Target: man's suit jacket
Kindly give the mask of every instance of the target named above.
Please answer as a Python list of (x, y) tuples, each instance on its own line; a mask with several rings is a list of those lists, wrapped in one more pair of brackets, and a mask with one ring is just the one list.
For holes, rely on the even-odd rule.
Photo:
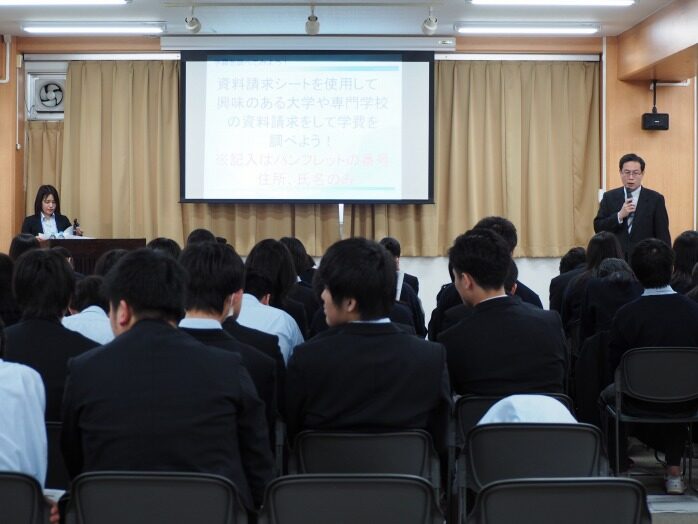
[(485, 301), (475, 306), (473, 313), (440, 335), (439, 339), (446, 347), (452, 387), (457, 394), (500, 395), (540, 392), (564, 392), (567, 365), (566, 346), (559, 315), (555, 312), (545, 311), (522, 302), (518, 297), (506, 296)]
[(215, 347), (234, 352), (242, 357), (242, 363), (249, 373), (259, 397), (265, 404), (266, 419), (269, 430), (270, 442), (273, 442), (275, 424), (277, 416), (277, 398), (276, 365), (274, 361), (253, 347), (235, 340), (229, 333), (222, 329), (196, 329), (179, 327), (181, 330), (187, 333), (205, 345)]
[(25, 319), (6, 329), (7, 344), (4, 358), (8, 361), (20, 363), (30, 366), (40, 374), (43, 380), (46, 393), (46, 404), (45, 417), (47, 421), (61, 421), (61, 405), (67, 373), (67, 364), (69, 359), (77, 356), (100, 344), (76, 332), (67, 329), (57, 320), (35, 319)]
[[(43, 228), (41, 223), (41, 219), (39, 215), (28, 215), (23, 222), (21, 232), (32, 234), (34, 237), (43, 232)], [(66, 229), (71, 226), (71, 222), (65, 215), (55, 214), (56, 225), (58, 232), (62, 232)]]
[(624, 219), (622, 223), (618, 223), (617, 216), (625, 200), (626, 193), (623, 187), (617, 188), (604, 193), (597, 215), (594, 221), (594, 232), (608, 231), (613, 233), (618, 238), (627, 260), (636, 245), (642, 240), (649, 238), (657, 238), (671, 245), (668, 216), (663, 195), (643, 186), (640, 192), (630, 234), (628, 231), (628, 218)]
[(439, 344), (421, 340), (405, 333), (391, 323), (349, 323), (328, 329), (296, 348), (289, 362), (287, 378), (287, 427), (291, 440), (300, 430), (309, 429), (371, 431), (379, 430), (424, 429), (431, 433), (437, 452), (446, 451), (446, 437), (451, 400), (444, 348)]
[(418, 295), (419, 289), (419, 282), (418, 277), (415, 276), (407, 273), (404, 273), (404, 282), (411, 286), (415, 293), (416, 294)]
[(516, 283), (517, 285), (515, 295), (519, 297), (523, 302), (527, 303), (539, 308), (543, 308), (542, 302), (539, 297), (537, 293), (521, 282), (522, 281), (517, 280)]
[(167, 471), (203, 472), (222, 475), (234, 483), (247, 507), (251, 509), (261, 502), (264, 488), (274, 473), (263, 404), (256, 393), (249, 374), (242, 364), (240, 355), (204, 345), (185, 333), (162, 321), (142, 320), (110, 343), (71, 360), (63, 407), (62, 451), (69, 474), (73, 477), (82, 472), (106, 470)]
[(558, 275), (551, 280), (549, 288), (549, 309), (561, 313), (563, 299), (567, 285), (576, 276), (582, 273), (585, 269), (585, 265), (583, 264), (573, 269)]
[(399, 303), (403, 304), (410, 309), (412, 316), (412, 324), (414, 327), (416, 334), (423, 339), (427, 334), (427, 330), (425, 324), (425, 318), (421, 303), (412, 287), (403, 281), (400, 296)]

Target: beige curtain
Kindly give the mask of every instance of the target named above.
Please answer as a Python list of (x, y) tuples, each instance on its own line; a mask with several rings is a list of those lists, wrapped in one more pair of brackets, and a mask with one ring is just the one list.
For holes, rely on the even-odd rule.
[(506, 216), (518, 227), (519, 239), (516, 256), (558, 256), (574, 245), (585, 245), (593, 232), (592, 223), (597, 204), (596, 195), (600, 174), (599, 63), (559, 62), (439, 61), (436, 65), (435, 205), (401, 205), (345, 206), (345, 227), (347, 235), (361, 235), (377, 238), (388, 235), (400, 238), (404, 256), (439, 256), (445, 253), (455, 237), (470, 228), (481, 218), (488, 215)]
[(64, 140), (64, 154), (60, 187), (62, 208), (79, 218), (87, 235), (99, 237), (170, 237), (182, 243), (189, 231), (198, 227), (210, 228), (216, 235), (225, 237), (243, 255), (261, 238), (294, 235), (303, 241), (310, 253), (319, 254), (338, 237), (338, 217), (334, 206), (246, 205), (242, 206), (179, 204), (179, 64), (174, 61), (71, 62), (68, 69)]
[(34, 214), (34, 202), (37, 188), (41, 185), (49, 184), (60, 189), (61, 183), (61, 167), (63, 155), (63, 121), (29, 121), (27, 127), (26, 174), (26, 188), (25, 215)]

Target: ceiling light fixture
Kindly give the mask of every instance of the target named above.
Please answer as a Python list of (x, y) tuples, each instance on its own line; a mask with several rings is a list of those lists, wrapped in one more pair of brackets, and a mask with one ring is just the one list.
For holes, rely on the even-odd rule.
[(454, 26), (455, 31), (460, 34), (480, 35), (487, 34), (512, 35), (591, 35), (599, 32), (599, 27), (591, 24), (569, 25), (529, 25), (501, 23), (501, 24), (483, 24), (456, 22)]
[(320, 30), (320, 23), (317, 16), (315, 16), (314, 9), (314, 5), (309, 6), (311, 10), (311, 14), (309, 15), (305, 24), (305, 30), (306, 34), (313, 36), (318, 34)]
[(201, 30), (201, 23), (199, 19), (194, 16), (194, 7), (192, 4), (189, 17), (185, 17), (185, 26), (188, 31), (195, 34)]
[(547, 7), (556, 6), (562, 6), (615, 7), (626, 7), (635, 4), (635, 0), (470, 0), (472, 4), (479, 5), (512, 6), (543, 6)]
[(55, 24), (43, 23), (29, 23), (22, 27), (23, 31), (33, 34), (41, 34), (54, 35), (61, 34), (84, 35), (111, 34), (112, 35), (156, 35), (164, 33), (165, 27), (163, 23), (113, 23), (109, 24), (105, 23), (71, 23), (66, 23)]
[(83, 5), (123, 5), (131, 2), (131, 0), (0, 0), (0, 6), (60, 6)]
[(429, 16), (423, 21), (422, 26), (422, 31), (425, 35), (429, 36), (434, 35), (437, 29), (438, 24), (438, 20), (433, 14), (433, 8), (431, 5), (429, 8)]

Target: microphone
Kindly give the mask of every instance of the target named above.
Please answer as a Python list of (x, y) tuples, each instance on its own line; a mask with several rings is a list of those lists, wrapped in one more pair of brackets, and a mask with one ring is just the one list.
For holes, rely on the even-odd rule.
[(80, 225), (77, 218), (75, 218), (73, 222), (73, 234), (76, 235), (78, 234), (76, 232)]
[[(624, 188), (625, 190), (626, 200), (632, 200), (632, 190), (626, 187)], [(635, 212), (631, 212), (628, 216), (628, 221), (630, 222), (634, 218)]]

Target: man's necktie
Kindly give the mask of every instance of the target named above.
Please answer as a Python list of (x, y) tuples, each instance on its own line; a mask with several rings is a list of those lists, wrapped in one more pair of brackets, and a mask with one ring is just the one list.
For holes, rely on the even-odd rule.
[[(628, 233), (630, 233), (632, 228), (632, 223), (634, 219), (635, 212), (632, 212), (628, 215), (627, 220), (627, 225)], [(632, 199), (632, 196), (631, 191), (626, 188), (626, 200), (628, 199)]]

